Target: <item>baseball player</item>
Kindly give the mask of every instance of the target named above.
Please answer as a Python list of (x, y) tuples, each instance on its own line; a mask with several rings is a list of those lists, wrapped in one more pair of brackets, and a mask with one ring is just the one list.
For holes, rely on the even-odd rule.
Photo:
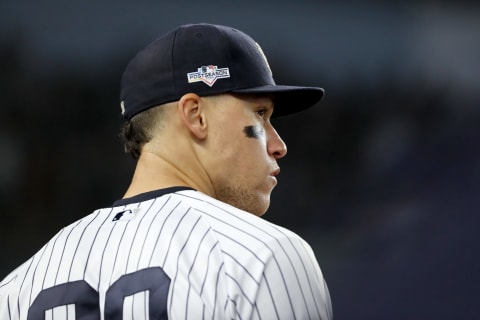
[(138, 159), (133, 179), (125, 195), (110, 207), (99, 209), (61, 230), (31, 258), (7, 276), (0, 284), (0, 319), (299, 319), (332, 319), (331, 304), (327, 287), (311, 247), (296, 234), (261, 218), (269, 206), (271, 193), (280, 170), (277, 161), (287, 153), (286, 146), (270, 122), (271, 117), (287, 115), (311, 107), (322, 98), (324, 89), (275, 85), (267, 60), (258, 44), (243, 32), (229, 27), (209, 24), (193, 24), (179, 27), (153, 42), (137, 54), (126, 67), (121, 84), (121, 106), (125, 124), (122, 130), (126, 150)]

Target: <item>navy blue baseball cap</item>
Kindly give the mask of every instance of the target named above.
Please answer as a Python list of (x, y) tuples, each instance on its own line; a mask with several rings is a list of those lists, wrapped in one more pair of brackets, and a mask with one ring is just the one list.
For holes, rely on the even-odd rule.
[(123, 117), (128, 120), (139, 113), (155, 106), (178, 100), (186, 93), (195, 93), (201, 96), (205, 96), (228, 93), (273, 94), (275, 110), (272, 117), (283, 116), (305, 110), (320, 101), (324, 93), (323, 88), (277, 85), (274, 80), (267, 60), (260, 46), (248, 35), (236, 29), (226, 26), (207, 24), (191, 24), (181, 26), (152, 42), (137, 54), (128, 64), (122, 77), (120, 98)]

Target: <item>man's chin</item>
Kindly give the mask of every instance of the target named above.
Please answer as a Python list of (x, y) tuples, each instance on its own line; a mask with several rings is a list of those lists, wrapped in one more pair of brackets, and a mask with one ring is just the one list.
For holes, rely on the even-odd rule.
[(250, 210), (245, 210), (255, 215), (260, 217), (264, 215), (267, 211), (270, 205), (270, 196), (269, 196), (263, 199), (258, 199), (258, 201), (256, 201), (256, 204), (251, 206)]
[(270, 195), (271, 191), (263, 193), (240, 192), (240, 190), (224, 189), (223, 188), (222, 192), (217, 193), (217, 199), (224, 202), (229, 204), (237, 208), (257, 216), (261, 216), (265, 214), (268, 209), (270, 205)]

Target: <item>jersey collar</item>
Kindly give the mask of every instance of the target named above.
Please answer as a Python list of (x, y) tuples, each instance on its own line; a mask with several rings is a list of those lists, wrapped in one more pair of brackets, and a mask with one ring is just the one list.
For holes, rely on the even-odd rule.
[(189, 187), (185, 187), (181, 186), (183, 187), (172, 187), (161, 189), (151, 191), (139, 194), (131, 197), (118, 200), (113, 203), (113, 207), (122, 206), (134, 203), (137, 203), (153, 199), (168, 194), (186, 190), (196, 190), (194, 189)]

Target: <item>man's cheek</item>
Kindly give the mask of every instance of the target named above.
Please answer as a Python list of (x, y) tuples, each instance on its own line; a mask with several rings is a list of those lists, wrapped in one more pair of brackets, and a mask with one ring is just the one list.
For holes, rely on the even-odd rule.
[(264, 138), (265, 134), (264, 128), (258, 125), (253, 125), (251, 126), (245, 126), (243, 130), (245, 136), (249, 138), (260, 139)]

